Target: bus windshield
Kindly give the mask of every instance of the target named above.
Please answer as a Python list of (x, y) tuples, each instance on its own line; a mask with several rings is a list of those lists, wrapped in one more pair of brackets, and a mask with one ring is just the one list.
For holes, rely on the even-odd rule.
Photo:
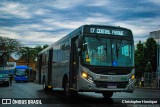
[(134, 66), (134, 62), (133, 53), (134, 55), (133, 41), (126, 40), (122, 39), (118, 39), (102, 38), (99, 36), (94, 37), (84, 37), (82, 45), (82, 53), (81, 55), (82, 61), (84, 64), (96, 66), (107, 66), (124, 67), (130, 67)]
[(27, 72), (27, 70), (25, 69), (16, 69), (16, 71), (15, 71), (17, 76), (26, 76)]

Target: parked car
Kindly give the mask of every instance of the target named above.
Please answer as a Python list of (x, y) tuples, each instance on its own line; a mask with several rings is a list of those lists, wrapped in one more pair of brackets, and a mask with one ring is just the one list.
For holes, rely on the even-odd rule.
[(10, 80), (8, 74), (0, 74), (0, 85), (2, 85), (9, 86), (10, 84)]

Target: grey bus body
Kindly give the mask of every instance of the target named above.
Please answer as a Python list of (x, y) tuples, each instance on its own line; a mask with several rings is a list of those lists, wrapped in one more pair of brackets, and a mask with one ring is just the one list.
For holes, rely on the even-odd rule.
[(113, 94), (113, 92), (133, 92), (134, 88), (134, 81), (135, 83), (134, 76), (135, 71), (134, 68), (134, 45), (133, 36), (131, 30), (125, 28), (119, 27), (95, 25), (83, 25), (58, 41), (48, 47), (40, 52), (38, 56), (38, 82), (44, 86), (44, 89), (60, 88), (64, 89), (65, 93), (71, 93), (72, 91), (77, 92), (92, 92), (103, 93), (104, 97), (111, 97)]

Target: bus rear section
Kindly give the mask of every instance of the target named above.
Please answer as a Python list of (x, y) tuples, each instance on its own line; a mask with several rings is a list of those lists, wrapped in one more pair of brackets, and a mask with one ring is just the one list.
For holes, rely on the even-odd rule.
[(29, 75), (29, 70), (30, 70), (28, 66), (16, 66), (15, 70), (15, 74), (14, 79), (16, 82), (28, 82), (29, 80), (28, 73)]

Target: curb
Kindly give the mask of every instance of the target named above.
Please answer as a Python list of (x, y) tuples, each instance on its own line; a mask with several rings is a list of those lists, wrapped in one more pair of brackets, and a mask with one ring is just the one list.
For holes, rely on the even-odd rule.
[(145, 90), (156, 91), (160, 91), (160, 88), (136, 88), (134, 89)]

